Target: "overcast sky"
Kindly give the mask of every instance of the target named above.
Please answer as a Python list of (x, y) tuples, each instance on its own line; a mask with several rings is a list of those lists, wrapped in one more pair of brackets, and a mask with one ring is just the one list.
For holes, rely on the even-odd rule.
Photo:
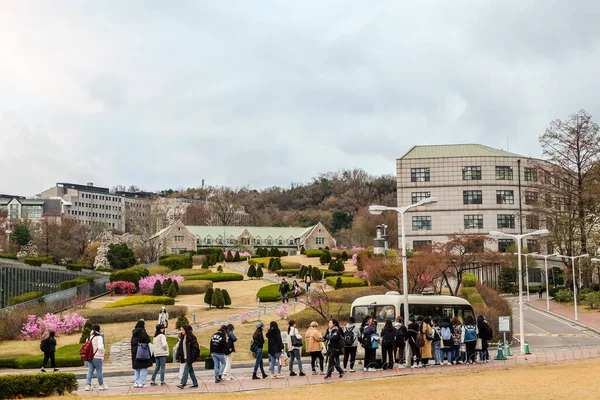
[(108, 186), (136, 184), (146, 190), (199, 186), (203, 178), (210, 185), (265, 187), (308, 181), (319, 173), (358, 166), (373, 174), (395, 173), (395, 160), (415, 144), (478, 143), (505, 149), (525, 155), (540, 156), (538, 137), (553, 118), (563, 118), (584, 108), (600, 122), (600, 4), (596, 1), (505, 1), (334, 1), (280, 0), (164, 1), (40, 1), (8, 0), (0, 2), (0, 193), (31, 195), (62, 181)]

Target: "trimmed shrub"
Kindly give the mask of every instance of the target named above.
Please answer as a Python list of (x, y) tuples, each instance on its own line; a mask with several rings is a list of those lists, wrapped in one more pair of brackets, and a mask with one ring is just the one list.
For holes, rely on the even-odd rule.
[[(0, 358), (0, 369), (3, 368), (12, 369), (16, 368), (15, 365), (16, 361), (18, 357), (10, 357), (8, 358)], [(1, 393), (0, 395), (1, 397)]]
[(342, 272), (346, 269), (345, 268), (343, 261), (340, 259), (330, 260), (328, 270), (338, 272)]
[(199, 269), (182, 269), (184, 270), (180, 270), (169, 273), (168, 276), (184, 276), (182, 277), (192, 276), (203, 275), (209, 273), (210, 271)]
[(79, 343), (81, 344), (85, 343), (88, 338), (90, 337), (93, 323), (89, 318), (84, 325), (80, 338)]
[(188, 254), (183, 254), (181, 255), (177, 254), (173, 254), (160, 260), (159, 263), (160, 265), (165, 266), (169, 268), (173, 271), (181, 269), (191, 269), (193, 266), (192, 256)]
[(116, 271), (110, 274), (109, 278), (110, 282), (119, 281), (126, 281), (134, 283), (139, 290), (139, 280), (150, 275), (150, 271), (144, 267), (133, 267), (127, 269)]
[(163, 291), (163, 286), (159, 280), (156, 280), (152, 291), (152, 295), (155, 296), (162, 296), (164, 292)]
[(208, 269), (209, 267), (208, 260), (206, 257), (202, 263), (202, 269)]
[(207, 260), (207, 256), (205, 255), (196, 255), (192, 256), (192, 262), (193, 266), (199, 266), (203, 265), (206, 260)]
[(126, 269), (131, 267), (135, 265), (136, 259), (133, 250), (125, 243), (116, 243), (114, 244), (109, 244), (109, 249), (106, 255), (106, 257), (112, 268), (117, 269)]
[(230, 306), (232, 303), (231, 298), (227, 290), (226, 289), (222, 289), (221, 292), (223, 296), (225, 306)]
[[(176, 328), (177, 330), (181, 329), (181, 327), (185, 325), (189, 325), (189, 321), (185, 315), (180, 315), (182, 316), (179, 316), (176, 322)], [(172, 353), (172, 347), (174, 346), (168, 346), (171, 348), (170, 350)]]
[(208, 256), (208, 262), (209, 266), (213, 266), (217, 263), (219, 259), (218, 259), (217, 255), (212, 254)]
[(16, 254), (12, 253), (0, 253), (0, 259), (5, 259), (18, 260), (18, 258)]
[[(58, 347), (55, 354), (57, 367), (74, 367), (83, 366), (84, 364), (80, 357), (79, 353), (81, 346), (79, 343)], [(33, 356), (28, 356), (20, 357), (15, 360), (15, 368), (20, 369), (39, 369), (43, 361), (43, 354)]]
[(193, 280), (206, 280), (214, 282), (237, 281), (241, 281), (244, 279), (243, 275), (236, 273), (209, 273), (202, 275), (184, 277), (186, 281)]
[(179, 288), (178, 293), (181, 295), (186, 295), (201, 294), (205, 293), (210, 288), (212, 288), (213, 284), (211, 281), (203, 281), (185, 281), (179, 284)]
[(256, 269), (254, 265), (250, 265), (249, 269), (248, 267), (247, 276), (251, 279), (252, 279), (256, 277)]
[(558, 290), (553, 299), (554, 300), (561, 303), (572, 302), (574, 299), (573, 292), (569, 289), (560, 289), (562, 290)]
[(465, 272), (462, 276), (462, 286), (465, 287), (469, 288), (476, 287), (477, 285), (477, 279), (475, 275), (469, 272)]
[[(362, 279), (358, 278), (338, 276), (339, 277), (330, 277), (326, 278), (326, 283), (330, 286), (334, 287), (336, 289), (347, 288), (360, 287), (367, 286), (366, 282)], [(339, 286), (338, 284), (339, 281)]]
[[(120, 307), (117, 312), (107, 312), (105, 308), (93, 309), (83, 309), (78, 313), (90, 321), (101, 325), (110, 323), (135, 322), (141, 319), (148, 321), (156, 320), (161, 307), (154, 304), (140, 304), (128, 306)], [(187, 306), (171, 305), (168, 310), (170, 318), (176, 318), (187, 313)], [(142, 297), (140, 296), (131, 296), (134, 297)]]
[(595, 291), (597, 292), (592, 292), (588, 293), (581, 297), (584, 299), (582, 300), (584, 304), (588, 306), (592, 309), (596, 309), (599, 308), (600, 304), (600, 292)]
[[(29, 301), (41, 298), (44, 294), (41, 292), (27, 292), (17, 296), (15, 296), (8, 299), (8, 304), (6, 305), (10, 306), (18, 304)], [(40, 299), (40, 303), (42, 300)]]
[(211, 301), (211, 305), (218, 309), (221, 309), (225, 307), (224, 297), (222, 293), (222, 289), (216, 288), (213, 293)]
[(312, 268), (311, 275), (312, 282), (313, 281), (320, 281), (322, 278), (322, 274), (320, 269), (318, 268)]
[(217, 270), (218, 273), (223, 273), (223, 267), (222, 265), (218, 265)]
[(228, 249), (225, 259), (226, 262), (233, 262), (233, 256), (230, 249), (229, 251)]
[(24, 263), (33, 266), (40, 266), (43, 264), (52, 264), (54, 260), (53, 257), (49, 256), (50, 257), (28, 257), (24, 259), (23, 260)]
[(214, 293), (214, 289), (211, 287), (212, 288), (208, 288), (205, 294), (204, 299), (204, 303), (209, 305), (209, 307), (212, 307), (212, 298)]
[(80, 271), (84, 269), (94, 270), (94, 267), (86, 264), (67, 264), (66, 267), (68, 270), (75, 271)]
[[(261, 302), (273, 302), (278, 301), (282, 298), (279, 290), (280, 284), (273, 284), (261, 288), (257, 293), (256, 297), (260, 299)], [(293, 289), (291, 284), (289, 284), (289, 288), (288, 296), (292, 297)], [(301, 291), (304, 295), (305, 290), (301, 287)]]
[(213, 254), (215, 255), (219, 254), (223, 252), (222, 248), (216, 248), (212, 247), (214, 248), (208, 248), (198, 249), (196, 252), (197, 255), (209, 255)]
[(301, 246), (300, 250), (300, 254), (302, 255), (306, 255), (305, 254), (306, 251), (304, 246)]
[(0, 385), (3, 389), (0, 397), (7, 399), (35, 397), (47, 397), (55, 395), (62, 395), (66, 393), (71, 393), (79, 388), (76, 376), (71, 373), (54, 373), (52, 374), (28, 374), (8, 375), (0, 376)]
[(240, 255), (238, 251), (235, 251), (233, 259), (234, 262), (238, 262), (242, 260), (241, 259)]
[(264, 275), (262, 267), (262, 264), (259, 264), (256, 270), (256, 278), (261, 279)]
[(134, 283), (125, 281), (116, 281), (112, 282), (106, 283), (105, 287), (107, 291), (112, 292), (116, 294), (133, 294), (137, 292), (137, 290)]
[(167, 296), (174, 299), (177, 295), (177, 290), (175, 286), (175, 282), (172, 282), (170, 286), (167, 293)]
[(160, 275), (165, 275), (169, 274), (171, 270), (168, 267), (159, 265), (160, 266), (151, 267), (146, 269), (149, 271), (149, 276)]
[(109, 304), (103, 307), (104, 309), (111, 308), (117, 308), (135, 305), (144, 304), (174, 305), (175, 303), (174, 299), (169, 297), (163, 296), (150, 296), (142, 295), (140, 296), (131, 296)]
[(460, 290), (460, 296), (470, 302), (472, 306), (479, 305), (485, 305), (485, 304), (482, 297), (479, 293), (476, 287), (462, 287)]
[(314, 249), (316, 250), (306, 250), (304, 254), (306, 257), (313, 258), (319, 257), (323, 254), (323, 250), (318, 250)]
[(74, 279), (62, 282), (59, 285), (59, 290), (64, 290), (82, 285), (88, 283), (93, 282), (94, 278), (92, 277), (79, 277)]

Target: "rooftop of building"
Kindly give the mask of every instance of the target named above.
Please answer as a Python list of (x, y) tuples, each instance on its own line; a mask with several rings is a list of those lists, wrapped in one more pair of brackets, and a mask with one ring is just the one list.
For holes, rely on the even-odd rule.
[(404, 160), (413, 159), (436, 158), (472, 157), (517, 157), (528, 158), (528, 157), (513, 153), (504, 150), (492, 148), (481, 144), (449, 144), (447, 145), (420, 145), (414, 146), (399, 159)]
[(254, 237), (259, 237), (264, 239), (270, 236), (271, 238), (275, 239), (281, 236), (285, 239), (292, 237), (297, 239), (314, 228), (314, 226), (308, 227), (267, 227), (245, 226), (185, 226), (194, 235), (200, 237), (205, 237), (209, 236), (214, 237), (222, 236), (228, 237), (232, 236), (239, 237), (245, 229)]
[(76, 190), (94, 192), (100, 193), (104, 193), (108, 194), (110, 192), (109, 188), (94, 186), (93, 183), (89, 183), (85, 185), (72, 183), (62, 182), (58, 182), (55, 186), (65, 187)]

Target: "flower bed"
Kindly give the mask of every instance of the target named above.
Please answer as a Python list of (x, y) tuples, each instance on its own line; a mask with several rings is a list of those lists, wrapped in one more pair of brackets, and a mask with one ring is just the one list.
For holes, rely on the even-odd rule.
[(137, 290), (134, 283), (125, 281), (116, 281), (114, 282), (110, 282), (105, 285), (107, 291), (113, 292), (117, 294), (133, 294), (137, 292)]
[(169, 276), (165, 275), (157, 274), (140, 279), (139, 284), (139, 288), (141, 293), (146, 294), (152, 294), (155, 283), (158, 281), (162, 284), (165, 280), (170, 279), (179, 283), (183, 282), (184, 278), (180, 275), (175, 275)]
[(21, 333), (25, 339), (37, 339), (46, 335), (48, 332), (53, 331), (59, 334), (69, 334), (82, 329), (87, 320), (83, 317), (75, 313), (71, 314), (67, 313), (62, 317), (49, 313), (42, 318), (38, 317), (35, 315), (29, 315), (28, 320), (23, 326)]

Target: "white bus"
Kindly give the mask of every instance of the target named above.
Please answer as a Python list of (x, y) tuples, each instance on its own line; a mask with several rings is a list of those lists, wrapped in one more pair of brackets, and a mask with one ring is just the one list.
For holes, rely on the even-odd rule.
[[(407, 320), (404, 316), (404, 309), (403, 308), (404, 296), (395, 291), (388, 292), (384, 295), (374, 295), (364, 296), (357, 299), (352, 303), (351, 314), (359, 325), (365, 316), (370, 315), (374, 317), (378, 324), (378, 330), (379, 332), (387, 320), (395, 321), (398, 316), (402, 316), (407, 325)], [(457, 317), (462, 323), (465, 317), (469, 315), (475, 318), (473, 309), (471, 305), (467, 300), (453, 296), (421, 295), (409, 294), (409, 310), (410, 316), (424, 316), (437, 317), (441, 320), (444, 316)]]

